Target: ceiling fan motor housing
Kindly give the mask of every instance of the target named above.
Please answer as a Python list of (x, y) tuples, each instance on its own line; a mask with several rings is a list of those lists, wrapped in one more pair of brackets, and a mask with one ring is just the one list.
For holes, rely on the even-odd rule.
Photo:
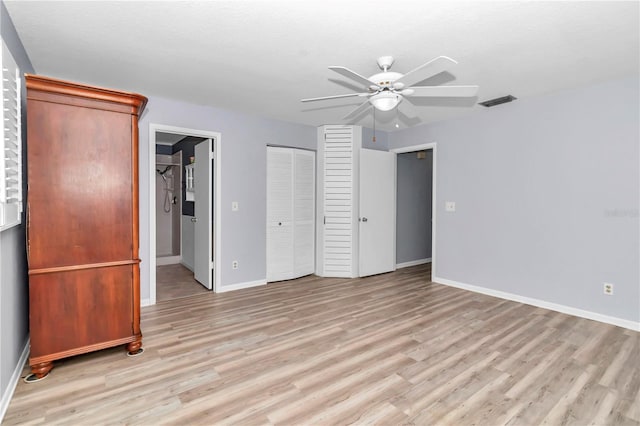
[(394, 81), (395, 81), (404, 75), (396, 72), (387, 71), (373, 75), (368, 79), (375, 83), (382, 88), (387, 88), (392, 87)]
[(382, 56), (377, 59), (377, 63), (380, 68), (386, 72), (392, 65), (394, 63), (394, 59), (393, 56)]

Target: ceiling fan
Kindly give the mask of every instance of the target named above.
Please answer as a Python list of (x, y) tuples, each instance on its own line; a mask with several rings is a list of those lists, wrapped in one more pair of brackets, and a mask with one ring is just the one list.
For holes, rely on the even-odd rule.
[(368, 108), (370, 103), (375, 109), (382, 111), (389, 111), (395, 108), (406, 97), (476, 97), (479, 87), (475, 85), (455, 86), (413, 86), (428, 78), (447, 70), (458, 62), (446, 56), (440, 56), (424, 64), (405, 74), (388, 70), (394, 62), (393, 56), (383, 56), (377, 59), (378, 65), (383, 71), (367, 78), (345, 67), (337, 66), (329, 66), (330, 69), (364, 86), (365, 92), (330, 96), (302, 99), (301, 102), (308, 102), (353, 97), (364, 97), (368, 99), (342, 119), (348, 119), (356, 116)]

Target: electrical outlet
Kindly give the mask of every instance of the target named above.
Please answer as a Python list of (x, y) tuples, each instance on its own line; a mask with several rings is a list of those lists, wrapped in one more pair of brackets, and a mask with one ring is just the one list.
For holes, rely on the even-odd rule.
[(445, 211), (450, 212), (455, 212), (456, 210), (456, 203), (452, 201), (446, 201), (445, 204)]
[(237, 260), (234, 260), (232, 263), (232, 269), (236, 270), (237, 268), (238, 270), (239, 265)]
[(611, 283), (603, 283), (603, 291), (605, 295), (613, 295), (614, 293), (614, 285)]

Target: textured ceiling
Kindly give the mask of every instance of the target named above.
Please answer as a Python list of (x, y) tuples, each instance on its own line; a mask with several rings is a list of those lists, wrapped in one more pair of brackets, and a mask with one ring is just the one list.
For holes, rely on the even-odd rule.
[[(247, 112), (278, 119), (313, 125), (341, 122), (341, 118), (358, 105), (359, 100), (347, 99), (301, 104), (301, 98), (349, 93), (360, 88), (326, 67), (340, 64), (368, 77), (377, 72), (376, 57), (391, 54), (397, 59), (391, 70), (404, 73), (439, 55), (446, 55), (460, 62), (452, 71), (432, 77), (426, 84), (476, 84), (480, 86), (478, 99), (413, 99), (419, 120), (409, 120), (394, 113), (376, 113), (378, 127), (390, 130), (399, 118), (401, 127), (446, 119), (482, 108), (476, 102), (510, 94), (520, 99), (615, 78), (639, 75), (639, 2), (623, 2), (409, 1), (312, 1), (112, 2), (4, 1), (36, 71), (44, 75)], [(371, 127), (371, 112), (359, 117), (356, 123)]]

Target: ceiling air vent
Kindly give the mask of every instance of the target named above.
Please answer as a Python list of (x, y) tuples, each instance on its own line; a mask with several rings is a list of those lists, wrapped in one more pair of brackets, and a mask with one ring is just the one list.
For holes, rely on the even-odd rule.
[(505, 96), (481, 102), (479, 104), (486, 107), (492, 107), (501, 104), (505, 103), (510, 102), (517, 99), (517, 98), (511, 95), (506, 95), (508, 96)]

